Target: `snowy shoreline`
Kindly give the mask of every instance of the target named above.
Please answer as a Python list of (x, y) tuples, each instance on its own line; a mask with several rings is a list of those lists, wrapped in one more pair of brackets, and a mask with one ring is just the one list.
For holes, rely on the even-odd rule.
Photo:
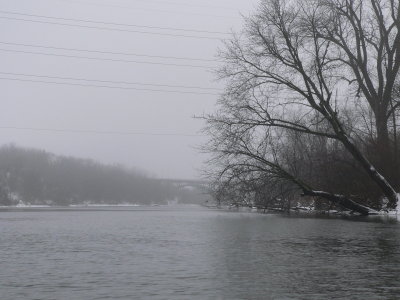
[[(385, 217), (396, 218), (400, 215), (398, 210), (390, 211), (377, 211), (368, 215), (362, 215), (358, 213), (347, 210), (343, 211), (335, 210), (318, 210), (312, 209), (308, 207), (295, 207), (290, 209), (289, 211), (281, 209), (267, 209), (252, 207), (239, 207), (227, 206), (223, 206), (217, 209), (219, 209), (227, 211), (245, 213), (253, 213), (271, 215), (275, 214), (276, 215), (299, 216), (300, 217), (306, 216), (337, 217), (353, 217), (357, 218), (361, 217), (365, 218), (378, 217)], [(210, 209), (214, 209), (218, 207), (210, 207)]]
[(22, 204), (18, 204), (16, 205), (4, 206), (0, 206), (0, 208), (16, 209), (37, 208), (86, 208), (107, 207), (152, 207), (161, 206), (163, 205), (154, 204), (150, 205), (140, 204), (74, 204), (62, 206), (60, 205), (40, 205)]

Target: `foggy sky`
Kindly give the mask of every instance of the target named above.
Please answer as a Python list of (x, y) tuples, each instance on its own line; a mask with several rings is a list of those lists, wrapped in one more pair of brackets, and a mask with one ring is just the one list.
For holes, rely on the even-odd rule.
[[(139, 31), (221, 38), (230, 37), (220, 34), (145, 28), (65, 20), (76, 19), (99, 22), (224, 32), (241, 29), (242, 19), (239, 12), (246, 15), (253, 9), (257, 1), (229, 0), (207, 1), (189, 0), (0, 0), (0, 49), (1, 72), (56, 77), (68, 77), (94, 80), (202, 87), (222, 89), (221, 85), (214, 82), (215, 76), (212, 71), (218, 67), (217, 62), (168, 59), (76, 51), (59, 50), (4, 44), (11, 43), (112, 52), (208, 59), (214, 59), (218, 47), (223, 46), (220, 40), (144, 34), (131, 31)], [(196, 136), (203, 125), (201, 121), (191, 118), (204, 112), (212, 112), (218, 95), (187, 94), (134, 90), (130, 88), (188, 90), (205, 93), (220, 93), (216, 90), (206, 90), (107, 83), (4, 74), (0, 74), (1, 104), (0, 145), (12, 143), (21, 146), (43, 149), (60, 154), (93, 159), (106, 163), (117, 163), (147, 171), (159, 177), (174, 178), (196, 178), (205, 156), (199, 154), (195, 147), (205, 141), (206, 137)], [(159, 63), (199, 65), (210, 68), (183, 67), (88, 59), (32, 54), (25, 52), (37, 52), (51, 54)], [(88, 85), (117, 86), (128, 89), (118, 89), (21, 81), (30, 80)], [(33, 15), (65, 18), (64, 20), (5, 13), (14, 12)], [(86, 27), (99, 27), (114, 28), (118, 31)], [(69, 26), (49, 23), (75, 24), (82, 27)], [(58, 130), (62, 131), (40, 131), (27, 128)], [(26, 21), (33, 20), (43, 23)]]

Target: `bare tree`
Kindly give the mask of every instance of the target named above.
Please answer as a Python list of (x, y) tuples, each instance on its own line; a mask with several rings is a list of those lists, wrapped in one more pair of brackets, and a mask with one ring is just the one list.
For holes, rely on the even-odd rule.
[[(257, 181), (265, 181), (271, 186), (286, 183), (285, 187), (280, 196), (294, 190), (300, 190), (304, 196), (309, 196), (323, 198), (333, 203), (362, 214), (369, 214), (375, 211), (350, 199), (344, 195), (336, 194), (315, 189), (312, 185), (303, 179), (304, 166), (298, 158), (303, 153), (293, 153), (297, 157), (288, 159), (284, 154), (288, 144), (287, 135), (290, 131), (283, 129), (270, 128), (266, 131), (261, 130), (258, 126), (249, 126), (244, 120), (232, 122), (231, 116), (225, 114), (209, 117), (207, 131), (212, 137), (205, 149), (215, 154), (209, 162), (211, 169), (209, 175), (213, 176), (215, 182), (219, 182), (224, 190), (228, 189), (228, 197), (231, 201), (240, 202), (232, 194), (232, 190), (239, 190), (242, 194), (235, 194), (243, 199), (246, 191), (242, 188), (243, 182), (247, 182), (247, 188), (253, 186), (263, 186)], [(256, 192), (259, 190), (253, 187), (251, 191)], [(276, 192), (271, 188), (270, 193)]]
[[(263, 0), (256, 15), (247, 20), (247, 25), (241, 36), (235, 35), (220, 55), (227, 63), (220, 73), (221, 78), (227, 80), (226, 92), (220, 101), (220, 111), (209, 118), (216, 134), (223, 142), (230, 129), (236, 127), (234, 136), (225, 150), (229, 152), (237, 144), (243, 143), (243, 147), (248, 146), (246, 134), (253, 129), (259, 134), (250, 138), (262, 139), (265, 132), (272, 136), (275, 129), (283, 129), (339, 141), (358, 163), (389, 200), (389, 208), (395, 208), (397, 204), (397, 195), (392, 185), (385, 177), (395, 156), (390, 149), (389, 118), (400, 105), (392, 96), (400, 65), (400, 10), (398, 1), (386, 0), (301, 0), (297, 1), (283, 0)], [(349, 110), (356, 112), (360, 103), (371, 109), (379, 159), (376, 168), (356, 144), (357, 131), (347, 125), (345, 112)], [(288, 173), (284, 176), (302, 187), (306, 194), (315, 194), (312, 190)], [(285, 172), (283, 168), (269, 165), (274, 160), (266, 159), (263, 164), (269, 166), (268, 173)], [(255, 149), (246, 149), (252, 151), (235, 152), (245, 157)], [(221, 135), (221, 124), (229, 128)], [(321, 123), (330, 125), (320, 127)], [(329, 199), (332, 195), (324, 195)]]

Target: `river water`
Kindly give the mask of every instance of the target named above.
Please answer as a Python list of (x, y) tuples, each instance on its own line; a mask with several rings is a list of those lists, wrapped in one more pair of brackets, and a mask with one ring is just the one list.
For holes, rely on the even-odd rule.
[(400, 299), (400, 225), (395, 221), (369, 219), (307, 218), (215, 211), (194, 206), (178, 207), (129, 208), (6, 210), (0, 210), (0, 300), (31, 299), (202, 299)]

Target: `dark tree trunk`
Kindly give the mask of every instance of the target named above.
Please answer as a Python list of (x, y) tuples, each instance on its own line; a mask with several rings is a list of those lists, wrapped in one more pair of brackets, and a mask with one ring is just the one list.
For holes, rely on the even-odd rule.
[(387, 120), (386, 116), (377, 116), (376, 119), (377, 137), (376, 141), (375, 154), (377, 160), (376, 163), (377, 168), (386, 179), (392, 184), (394, 184), (396, 180), (394, 172), (395, 168), (394, 169), (395, 161), (394, 148), (391, 144), (389, 134)]
[(303, 192), (303, 196), (311, 196), (324, 198), (332, 203), (339, 205), (345, 208), (359, 213), (363, 215), (368, 215), (373, 213), (377, 213), (376, 211), (372, 209), (357, 203), (354, 201), (342, 195), (333, 194), (322, 191), (304, 190)]

